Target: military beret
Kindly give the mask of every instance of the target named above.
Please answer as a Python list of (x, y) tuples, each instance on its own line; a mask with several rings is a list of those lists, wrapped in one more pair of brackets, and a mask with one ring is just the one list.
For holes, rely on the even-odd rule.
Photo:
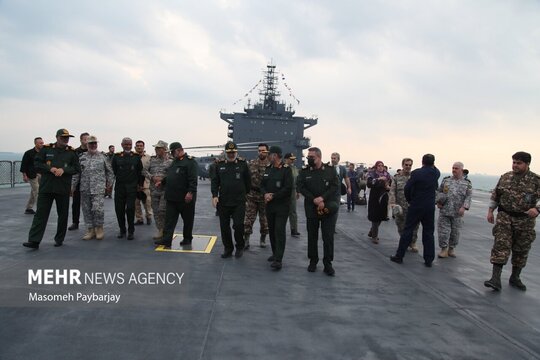
[(174, 142), (172, 143), (171, 143), (169, 147), (171, 152), (172, 152), (177, 149), (183, 149), (181, 144), (178, 142)]
[(269, 150), (269, 153), (272, 154), (272, 153), (277, 154), (280, 156), (282, 155), (282, 151), (281, 147), (277, 146), (271, 146)]
[(67, 137), (73, 137), (75, 136), (71, 135), (67, 129), (61, 129), (57, 130), (56, 134), (57, 138), (58, 136)]

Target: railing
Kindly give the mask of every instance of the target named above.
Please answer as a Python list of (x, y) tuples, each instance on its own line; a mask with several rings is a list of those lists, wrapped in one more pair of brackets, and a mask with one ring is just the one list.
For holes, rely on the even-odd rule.
[(17, 184), (23, 184), (24, 182), (22, 174), (20, 170), (21, 161), (14, 161), (0, 160), (0, 185), (4, 186), (5, 185), (9, 185), (13, 187)]

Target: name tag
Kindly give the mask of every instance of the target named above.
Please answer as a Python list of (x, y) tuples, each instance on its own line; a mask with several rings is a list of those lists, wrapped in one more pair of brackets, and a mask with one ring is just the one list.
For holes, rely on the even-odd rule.
[(236, 179), (239, 180), (240, 178), (240, 173), (236, 173)]
[(281, 181), (276, 181), (276, 187), (279, 188), (281, 187)]

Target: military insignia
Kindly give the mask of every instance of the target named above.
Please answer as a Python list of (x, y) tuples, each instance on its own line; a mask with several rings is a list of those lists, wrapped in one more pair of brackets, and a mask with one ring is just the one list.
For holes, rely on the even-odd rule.
[(240, 178), (240, 173), (236, 173), (236, 179), (239, 180)]
[(281, 188), (281, 181), (276, 181), (276, 186), (277, 188)]
[(178, 174), (180, 170), (180, 168), (177, 168), (176, 170), (176, 174)]

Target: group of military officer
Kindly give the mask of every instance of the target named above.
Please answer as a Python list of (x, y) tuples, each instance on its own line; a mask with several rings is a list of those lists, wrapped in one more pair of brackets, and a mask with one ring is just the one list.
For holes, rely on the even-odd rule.
[[(183, 238), (181, 245), (191, 245), (197, 192), (197, 164), (194, 158), (186, 154), (181, 144), (175, 141), (169, 145), (161, 140), (155, 145), (156, 153), (143, 168), (140, 155), (132, 151), (132, 141), (129, 137), (122, 140), (122, 151), (113, 155), (111, 160), (97, 150), (98, 139), (94, 136), (88, 136), (88, 151), (78, 155), (68, 144), (72, 136), (65, 128), (56, 132), (56, 142), (46, 145), (36, 154), (34, 162), (36, 171), (41, 175), (36, 211), (25, 247), (38, 249), (42, 239), (53, 202), (57, 202), (58, 220), (54, 246), (61, 246), (66, 235), (70, 194), (79, 187), (87, 231), (83, 239), (103, 239), (103, 196), (115, 180), (115, 208), (119, 229), (118, 238), (134, 239), (135, 199), (145, 180), (149, 181), (155, 220), (158, 231), (154, 239), (158, 245), (170, 246), (179, 215), (183, 220)], [(211, 184), (212, 202), (218, 209), (224, 251), (221, 258), (242, 257), (244, 250), (249, 247), (249, 238), (258, 211), (261, 224), (260, 246), (265, 247), (268, 233), (273, 254), (268, 259), (275, 270), (281, 269), (286, 243), (286, 223), (296, 202), (297, 193), (304, 195), (304, 208), (307, 221), (309, 272), (315, 271), (319, 260), (318, 249), (318, 229), (322, 230), (324, 272), (332, 277), (336, 272), (333, 268), (334, 236), (339, 206), (339, 181), (333, 164), (323, 164), (321, 150), (315, 147), (308, 149), (307, 165), (300, 170), (295, 181), (296, 170), (290, 161), (284, 161), (281, 148), (260, 143), (258, 158), (249, 163), (238, 157), (237, 145), (230, 141), (225, 147), (226, 158), (217, 162)], [(535, 220), (540, 212), (540, 177), (529, 170), (531, 155), (525, 152), (514, 153), (512, 170), (501, 177), (492, 195), (487, 220), (495, 225), (493, 232), (495, 240), (491, 256), (493, 276), (484, 285), (500, 291), (501, 287), (500, 277), (502, 268), (512, 254), (512, 273), (509, 284), (521, 290), (527, 290), (520, 277), (535, 235)], [(434, 200), (440, 210), (439, 233), (440, 258), (455, 256), (454, 249), (458, 242), (461, 218), (470, 205), (471, 182), (463, 178), (463, 163), (456, 162), (452, 169), (452, 176), (442, 180)], [(407, 194), (412, 159), (405, 158), (403, 162), (405, 180), (396, 177), (391, 189), (390, 200), (401, 237), (400, 246), (392, 261), (401, 262), (406, 248), (417, 252), (415, 244), (417, 226), (420, 219), (412, 219), (408, 206), (411, 200)], [(291, 235), (298, 236), (296, 218), (291, 218)], [(433, 258), (426, 249), (424, 240), (424, 257), (429, 267)], [(421, 171), (414, 180), (421, 185)], [(429, 166), (423, 163), (425, 169), (433, 167), (434, 156)], [(230, 225), (231, 217), (233, 222), (234, 244)], [(415, 214), (426, 211), (422, 205)], [(494, 209), (499, 210), (495, 221)]]

